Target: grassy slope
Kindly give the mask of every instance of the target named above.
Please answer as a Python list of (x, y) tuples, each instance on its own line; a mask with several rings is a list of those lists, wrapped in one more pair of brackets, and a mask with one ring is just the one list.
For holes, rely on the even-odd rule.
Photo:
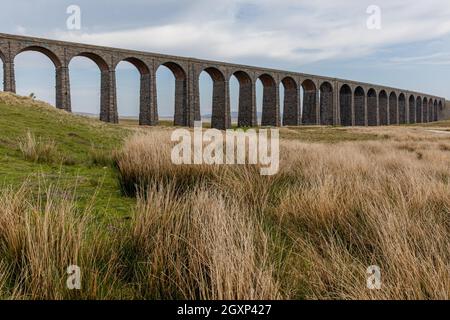
[[(76, 188), (79, 205), (87, 204), (92, 197), (97, 192), (94, 208), (99, 214), (127, 215), (134, 201), (121, 196), (117, 183), (116, 174), (111, 165), (106, 167), (92, 164), (91, 157), (92, 149), (109, 154), (120, 145), (124, 137), (131, 132), (118, 126), (103, 124), (98, 121), (65, 113), (42, 103), (36, 102), (1, 92), (0, 97), (0, 183), (7, 185), (19, 186), (25, 181), (33, 185), (33, 189), (37, 190), (40, 184), (55, 183), (70, 188)], [(27, 131), (44, 140), (52, 140), (56, 142), (58, 151), (63, 157), (70, 159), (69, 164), (57, 164), (35, 163), (25, 160), (19, 149), (18, 141), (26, 135)]]

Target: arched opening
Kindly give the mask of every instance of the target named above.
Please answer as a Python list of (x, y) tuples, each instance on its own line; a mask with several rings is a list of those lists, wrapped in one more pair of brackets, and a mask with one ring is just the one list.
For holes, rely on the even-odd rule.
[(379, 115), (380, 125), (385, 126), (383, 125), (388, 125), (388, 98), (387, 94), (385, 90), (382, 90), (379, 95)]
[(143, 61), (135, 58), (127, 58), (120, 62), (116, 68), (117, 90), (117, 107), (119, 120), (128, 122), (131, 121), (135, 124), (139, 119), (139, 124), (151, 124), (150, 117), (151, 112), (149, 103), (150, 85), (150, 70)]
[(416, 123), (422, 123), (422, 98), (419, 96), (416, 101)]
[(211, 67), (205, 69), (200, 75), (199, 83), (200, 81), (200, 109), (202, 116), (206, 119), (210, 119), (212, 128), (220, 129), (224, 130), (230, 128), (231, 124), (231, 120), (228, 99), (228, 94), (224, 75), (220, 70)]
[(438, 104), (437, 100), (435, 100), (434, 105), (433, 117), (433, 121), (438, 121)]
[(438, 111), (436, 117), (436, 121), (439, 121), (441, 113), (442, 113), (444, 106), (444, 105), (443, 101), (439, 101), (438, 107)]
[(231, 75), (230, 79), (229, 80), (229, 89), (230, 103), (230, 107), (231, 119), (232, 125), (237, 125), (239, 108), (239, 94), (240, 88), (239, 81), (236, 77), (235, 75)]
[(407, 120), (406, 98), (405, 96), (402, 92), (399, 96), (398, 109), (399, 114), (398, 115), (399, 123), (402, 124), (406, 124)]
[(352, 92), (351, 88), (347, 85), (346, 84), (341, 87), (340, 92), (340, 115), (341, 125), (344, 126), (351, 126), (352, 124)]
[(376, 89), (371, 88), (368, 92), (367, 97), (367, 105), (368, 121), (368, 125), (371, 126), (377, 126), (378, 124), (378, 103), (377, 94), (375, 90)]
[(276, 82), (273, 77), (267, 74), (263, 74), (257, 79), (261, 81), (263, 87), (262, 100), (262, 109), (261, 126), (280, 126), (279, 98), (279, 94)]
[(397, 95), (394, 93), (396, 92), (391, 92), (390, 96), (389, 97), (389, 124), (398, 124), (398, 102)]
[(286, 77), (281, 81), (280, 90), (280, 100), (283, 101), (283, 125), (288, 126), (298, 126), (301, 122), (301, 114), (299, 100), (298, 87), (296, 81), (290, 77)]
[(213, 94), (214, 81), (210, 75), (206, 71), (202, 71), (199, 76), (199, 94), (200, 112), (203, 125), (210, 128), (212, 124)]
[(189, 125), (187, 111), (187, 91), (186, 74), (181, 66), (173, 62), (168, 62), (160, 65), (157, 70), (156, 75), (156, 83), (157, 95), (155, 113), (154, 118), (156, 123), (160, 119), (169, 121), (177, 126), (185, 126)]
[(110, 122), (114, 122), (117, 110), (109, 110), (111, 97), (105, 97), (110, 94), (105, 88), (106, 84), (104, 83), (109, 72), (106, 62), (100, 57), (91, 53), (81, 53), (70, 60), (69, 64), (71, 101), (72, 107), (72, 111), (78, 113), (98, 117), (103, 121)]
[(317, 90), (316, 86), (313, 81), (308, 79), (303, 82), (302, 85), (303, 96), (302, 103), (302, 123), (306, 125), (314, 125), (318, 124), (317, 109)]
[(431, 99), (429, 100), (428, 115), (428, 122), (433, 122), (433, 107), (434, 103), (433, 99)]
[(426, 97), (423, 99), (422, 110), (423, 114), (422, 118), (422, 122), (425, 123), (429, 122), (428, 121), (428, 99)]
[[(57, 80), (55, 76), (58, 69), (61, 65), (61, 63), (57, 56), (51, 51), (43, 47), (31, 46), (23, 49), (18, 53), (14, 59), (16, 87), (16, 91), (19, 95), (28, 96), (47, 102), (55, 106), (57, 105), (56, 96), (56, 90)], [(30, 72), (30, 70), (37, 70), (34, 72)]]
[(416, 123), (416, 105), (415, 101), (417, 100), (415, 98), (412, 94), (409, 99), (409, 123), (412, 124)]
[(365, 93), (363, 88), (359, 86), (355, 90), (354, 96), (354, 100), (355, 106), (354, 105), (355, 115), (355, 125), (358, 126), (365, 126), (366, 122), (366, 107)]
[(320, 121), (321, 125), (332, 125), (334, 124), (333, 107), (333, 89), (332, 85), (328, 82), (325, 82), (321, 85), (320, 90)]
[(241, 71), (237, 71), (232, 74), (237, 80), (239, 84), (238, 95), (238, 127), (252, 127), (257, 125), (258, 121), (256, 107), (256, 96), (255, 87), (252, 80), (249, 75), (245, 72)]

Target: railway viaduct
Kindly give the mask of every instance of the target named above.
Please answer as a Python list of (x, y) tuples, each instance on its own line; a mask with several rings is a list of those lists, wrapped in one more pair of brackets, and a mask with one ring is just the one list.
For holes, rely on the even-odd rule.
[[(175, 78), (175, 105), (174, 124), (181, 126), (193, 126), (195, 120), (200, 120), (199, 75), (205, 70), (213, 79), (212, 128), (225, 129), (231, 127), (229, 80), (233, 75), (239, 80), (239, 101), (238, 126), (249, 127), (258, 125), (256, 102), (256, 83), (259, 78), (263, 85), (263, 105), (261, 125), (266, 126), (333, 125), (354, 126), (372, 126), (430, 122), (439, 120), (445, 106), (445, 98), (417, 92), (353, 81), (243, 65), (105, 47), (5, 34), (0, 34), (0, 57), (3, 63), (4, 77), (4, 91), (15, 92), (14, 58), (23, 51), (37, 51), (44, 54), (53, 62), (56, 72), (56, 107), (71, 112), (69, 64), (73, 57), (82, 56), (90, 59), (96, 63), (101, 73), (100, 121), (118, 123), (115, 68), (122, 61), (127, 61), (134, 65), (140, 73), (140, 110), (139, 121), (141, 125), (156, 125), (158, 121), (158, 113), (156, 87), (156, 70), (163, 65), (171, 70)], [(280, 85), (284, 86), (284, 110), (280, 110)]]

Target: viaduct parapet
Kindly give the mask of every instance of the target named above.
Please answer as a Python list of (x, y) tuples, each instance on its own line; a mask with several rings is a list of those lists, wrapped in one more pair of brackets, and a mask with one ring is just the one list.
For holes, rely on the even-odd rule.
[[(234, 75), (239, 81), (239, 102), (238, 125), (242, 127), (258, 126), (256, 102), (256, 83), (259, 78), (264, 88), (261, 126), (333, 125), (354, 126), (373, 126), (432, 122), (441, 119), (445, 104), (445, 98), (423, 93), (341, 79), (228, 63), (90, 45), (6, 34), (0, 34), (0, 58), (3, 62), (4, 78), (4, 91), (16, 92), (15, 81), (14, 58), (23, 51), (37, 51), (43, 53), (53, 62), (56, 72), (56, 107), (71, 112), (69, 65), (73, 57), (82, 56), (96, 62), (101, 74), (100, 120), (117, 124), (118, 119), (115, 70), (120, 61), (127, 61), (134, 65), (140, 73), (140, 110), (139, 121), (141, 125), (156, 125), (158, 121), (158, 113), (156, 87), (156, 72), (160, 66), (165, 66), (171, 70), (175, 78), (175, 105), (174, 124), (181, 126), (193, 126), (194, 122), (200, 119), (199, 75), (205, 70), (213, 79), (212, 128), (225, 129), (231, 127), (229, 80)], [(280, 110), (280, 95), (279, 90), (281, 83), (284, 87), (284, 110)]]

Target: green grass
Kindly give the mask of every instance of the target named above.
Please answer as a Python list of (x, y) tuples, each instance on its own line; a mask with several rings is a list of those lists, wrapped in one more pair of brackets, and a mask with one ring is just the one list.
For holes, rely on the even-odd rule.
[[(122, 196), (118, 187), (116, 172), (112, 164), (105, 166), (103, 162), (98, 160), (100, 154), (111, 155), (115, 149), (119, 148), (123, 141), (132, 131), (118, 126), (103, 124), (96, 120), (70, 114), (45, 105), (27, 100), (9, 102), (5, 95), (1, 93), (0, 106), (0, 184), (5, 185), (19, 186), (26, 181), (37, 191), (45, 184), (57, 183), (62, 187), (72, 190), (76, 190), (77, 202), (81, 207), (87, 205), (95, 194), (94, 210), (100, 215), (115, 216), (128, 216), (135, 201)], [(36, 163), (25, 159), (19, 148), (19, 140), (26, 136), (28, 131), (44, 141), (55, 141), (59, 156), (67, 160), (57, 163)], [(97, 161), (93, 161), (92, 151), (95, 150)]]

